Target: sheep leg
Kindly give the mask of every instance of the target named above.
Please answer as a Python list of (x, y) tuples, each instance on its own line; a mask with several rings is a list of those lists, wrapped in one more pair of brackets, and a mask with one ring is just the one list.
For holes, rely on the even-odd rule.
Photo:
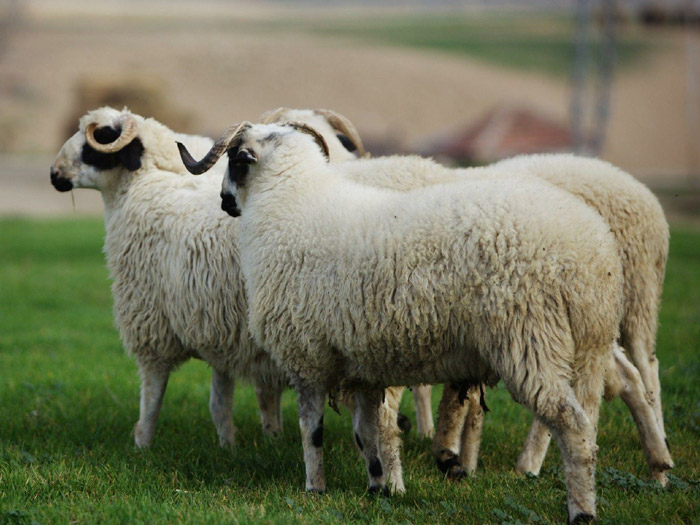
[(516, 468), (520, 473), (529, 473), (535, 475), (539, 475), (544, 460), (551, 440), (551, 434), (545, 425), (536, 417), (534, 417), (524, 445), (518, 460)]
[(416, 411), (417, 429), (418, 436), (422, 438), (432, 438), (434, 434), (434, 425), (431, 404), (431, 385), (416, 385), (411, 388)]
[(210, 392), (209, 408), (212, 419), (216, 428), (219, 439), (219, 443), (222, 448), (235, 447), (235, 434), (236, 430), (233, 423), (232, 414), (234, 384), (234, 380), (230, 377), (228, 373), (212, 369), (212, 376)]
[(622, 326), (621, 335), (622, 346), (627, 350), (630, 360), (640, 373), (641, 379), (646, 389), (646, 395), (653, 408), (662, 433), (666, 440), (666, 435), (664, 425), (661, 397), (661, 387), (659, 377), (659, 363), (655, 354), (656, 326), (658, 315), (658, 308), (651, 309), (649, 304), (634, 303), (630, 306), (631, 312), (627, 314)]
[(299, 420), (306, 473), (306, 480), (305, 487), (308, 492), (317, 493), (325, 493), (326, 486), (323, 462), (323, 419), (325, 399), (325, 391), (318, 387), (300, 384), (295, 387), (298, 396)]
[(661, 397), (661, 387), (659, 377), (659, 363), (654, 352), (650, 354), (645, 350), (648, 345), (643, 345), (638, 341), (630, 337), (630, 345), (626, 348), (629, 352), (630, 358), (632, 362), (637, 369), (641, 377), (642, 382), (645, 387), (645, 394), (649, 402), (652, 406), (662, 434), (666, 440), (662, 408)]
[(481, 404), (482, 388), (478, 385), (474, 385), (467, 390), (467, 396), (464, 402), (468, 407), (462, 432), (459, 461), (467, 474), (474, 474), (477, 467), (479, 453), (483, 429), (484, 414), (484, 410)]
[(379, 450), (381, 463), (386, 473), (387, 484), (392, 494), (401, 494), (405, 493), (402, 471), (402, 466), (400, 454), (401, 445), (400, 430), (397, 423), (398, 409), (404, 388), (386, 388), (385, 393), (385, 400), (380, 404), (378, 413), (379, 419)]
[(619, 395), (630, 410), (640, 435), (645, 454), (652, 478), (665, 486), (667, 482), (665, 471), (673, 467), (673, 462), (666, 446), (665, 440), (655, 413), (652, 407), (645, 396), (646, 392), (639, 372), (629, 361), (622, 350), (618, 346), (613, 352), (615, 364), (614, 368), (610, 368), (609, 378), (606, 378), (606, 397)]
[(170, 372), (170, 367), (156, 363), (139, 363), (139, 372), (141, 376), (140, 397), (140, 408), (139, 419), (134, 428), (134, 438), (136, 446), (140, 448), (145, 448), (150, 447), (154, 435), (156, 423), (158, 419)]
[(281, 398), (284, 387), (280, 387), (268, 384), (259, 384), (255, 382), (254, 387), (259, 406), (262, 425), (264, 432), (269, 435), (276, 436), (280, 434), (282, 430), (281, 403)]
[(667, 449), (668, 447), (668, 443), (665, 430), (661, 398), (661, 388), (659, 374), (659, 362), (654, 352), (648, 359), (650, 370), (649, 376), (650, 376), (651, 389), (654, 394), (653, 397), (653, 407), (662, 433), (666, 441)]
[(443, 394), (438, 407), (438, 413), (437, 426), (432, 448), (437, 463), (438, 469), (449, 477), (457, 479), (464, 477), (466, 473), (459, 460), (460, 443), (467, 413), (470, 406), (460, 400), (459, 388), (446, 383), (443, 389)]
[(570, 523), (577, 523), (594, 520), (596, 515), (595, 502), (595, 473), (597, 449), (595, 442), (596, 438), (596, 428), (586, 412), (597, 413), (594, 396), (589, 396), (586, 411), (576, 397), (574, 391), (568, 383), (561, 383), (558, 389), (561, 394), (555, 395), (553, 391), (547, 401), (546, 409), (538, 408), (536, 414), (547, 426), (558, 443), (564, 465), (567, 490), (567, 509)]
[(379, 451), (379, 407), (382, 402), (382, 389), (376, 389), (369, 391), (359, 391), (354, 393), (355, 409), (353, 415), (353, 425), (357, 444), (364, 456), (369, 479), (369, 493), (381, 492), (386, 495), (390, 495), (386, 483), (386, 478)]

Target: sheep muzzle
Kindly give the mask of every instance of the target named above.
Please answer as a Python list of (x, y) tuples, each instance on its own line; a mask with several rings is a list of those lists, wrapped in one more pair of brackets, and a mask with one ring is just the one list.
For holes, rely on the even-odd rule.
[(241, 214), (240, 208), (239, 210), (235, 197), (233, 195), (229, 194), (222, 193), (221, 196), (222, 201), (221, 204), (221, 209), (233, 217), (239, 217)]
[(60, 171), (56, 169), (52, 166), (50, 170), (50, 177), (51, 183), (54, 187), (54, 188), (60, 192), (65, 192), (69, 191), (73, 189), (73, 184), (71, 180), (61, 175)]

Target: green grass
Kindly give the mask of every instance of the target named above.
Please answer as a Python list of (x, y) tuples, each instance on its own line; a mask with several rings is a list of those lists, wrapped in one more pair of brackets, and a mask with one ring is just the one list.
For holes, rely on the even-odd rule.
[[(326, 413), (325, 457), (329, 493), (313, 497), (303, 493), (304, 474), (294, 394), (284, 395), (284, 438), (276, 440), (262, 436), (252, 387), (240, 384), (236, 392), (234, 418), (239, 431), (235, 451), (220, 451), (207, 408), (209, 371), (201, 362), (189, 362), (171, 377), (153, 448), (140, 452), (133, 447), (131, 430), (138, 413), (138, 379), (134, 363), (123, 352), (112, 322), (109, 283), (101, 252), (103, 229), (101, 220), (0, 220), (0, 523), (221, 523), (442, 522), (561, 522), (565, 517), (565, 492), (557, 449), (552, 446), (542, 475), (536, 479), (519, 478), (512, 470), (530, 421), (527, 412), (510, 400), (502, 386), (490, 392), (480, 467), (475, 478), (459, 483), (445, 482), (434, 466), (428, 442), (420, 441), (412, 431), (405, 439), (404, 458), (408, 495), (386, 499), (368, 496), (364, 468), (354, 449), (349, 414)], [(603, 406), (599, 436), (598, 495), (600, 523), (697, 523), (700, 516), (700, 260), (700, 231), (674, 230), (658, 341), (668, 431), (677, 465), (668, 491), (646, 480), (646, 468), (635, 427), (624, 405), (618, 400)], [(403, 411), (413, 417), (411, 396), (405, 396)]]
[[(330, 20), (309, 22), (301, 26), (312, 32), (329, 36), (344, 36), (360, 40), (397, 46), (408, 46), (472, 58), (509, 67), (558, 75), (570, 75), (574, 56), (575, 29), (573, 16), (537, 13), (507, 14), (451, 14), (380, 16), (369, 18), (338, 18)], [(635, 64), (646, 55), (650, 48), (648, 42), (622, 31), (617, 44), (616, 52), (618, 65), (625, 67)], [(597, 37), (593, 36), (593, 53), (597, 53)]]

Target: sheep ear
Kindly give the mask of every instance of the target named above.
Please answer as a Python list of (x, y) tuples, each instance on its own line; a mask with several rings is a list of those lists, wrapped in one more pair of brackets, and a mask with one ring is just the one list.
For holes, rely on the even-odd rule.
[(130, 171), (135, 171), (141, 168), (142, 164), (141, 159), (144, 149), (140, 139), (136, 138), (117, 153), (117, 155), (120, 161), (125, 168)]

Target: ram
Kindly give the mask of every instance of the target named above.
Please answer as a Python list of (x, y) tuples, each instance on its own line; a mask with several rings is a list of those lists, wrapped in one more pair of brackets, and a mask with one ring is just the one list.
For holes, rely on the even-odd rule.
[(228, 130), (199, 162), (180, 144), (182, 158), (191, 173), (204, 173), (226, 150), (231, 163), (222, 185), (222, 199), (231, 215), (241, 215), (241, 233), (238, 243), (249, 306), (249, 327), (254, 338), (284, 369), (297, 393), (308, 491), (326, 490), (319, 439), (325, 394), (338, 387), (355, 394), (354, 429), (364, 455), (371, 491), (382, 490), (386, 481), (378, 451), (377, 409), (385, 386), (427, 383), (502, 380), (513, 397), (532, 411), (556, 437), (565, 465), (568, 515), (572, 522), (595, 517), (596, 429), (605, 369), (612, 355), (622, 314), (622, 270), (615, 241), (601, 217), (572, 195), (533, 178), (525, 184), (522, 177), (462, 181), (403, 192), (373, 187), (350, 180), (328, 161), (328, 148), (322, 136), (304, 123), (284, 126), (243, 123)]

